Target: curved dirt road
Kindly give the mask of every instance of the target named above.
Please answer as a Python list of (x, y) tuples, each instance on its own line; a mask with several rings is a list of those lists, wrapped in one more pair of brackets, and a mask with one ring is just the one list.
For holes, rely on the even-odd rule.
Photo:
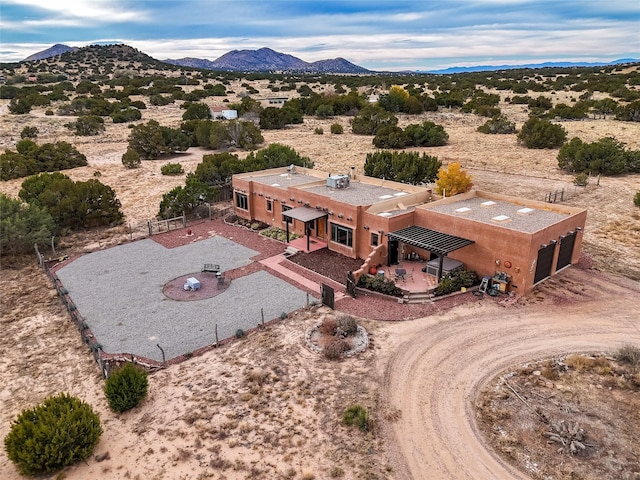
[(388, 357), (381, 358), (384, 371), (384, 395), (391, 409), (400, 409), (401, 417), (386, 432), (397, 478), (434, 480), (441, 479), (527, 479), (531, 477), (507, 464), (486, 448), (475, 421), (475, 402), (478, 394), (494, 376), (510, 366), (528, 361), (566, 352), (613, 351), (625, 343), (640, 344), (640, 285), (636, 283), (614, 284), (610, 278), (576, 269), (569, 269), (552, 279), (526, 304), (502, 306), (488, 297), (455, 309), (440, 317), (418, 320), (390, 332), (388, 340), (394, 344)]

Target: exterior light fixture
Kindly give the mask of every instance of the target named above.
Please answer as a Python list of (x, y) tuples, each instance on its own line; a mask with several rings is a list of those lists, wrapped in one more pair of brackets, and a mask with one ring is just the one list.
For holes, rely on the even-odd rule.
[(350, 216), (348, 217), (347, 218), (348, 221), (352, 221), (354, 219)]
[(343, 218), (343, 214), (338, 214), (338, 218)]
[(379, 234), (383, 234), (383, 230), (381, 229), (379, 229), (378, 232)]

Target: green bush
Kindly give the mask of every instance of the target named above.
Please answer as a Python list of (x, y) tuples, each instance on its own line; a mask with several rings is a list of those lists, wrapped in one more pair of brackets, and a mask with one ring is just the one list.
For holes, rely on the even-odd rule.
[(314, 134), (319, 135), (323, 135), (324, 133), (324, 132), (323, 128), (319, 127), (316, 127), (314, 130)]
[(467, 288), (479, 283), (479, 278), (476, 272), (463, 269), (458, 269), (442, 277), (434, 293), (435, 296), (439, 296), (444, 295), (458, 291), (463, 287)]
[(161, 173), (164, 175), (179, 175), (184, 173), (184, 169), (180, 163), (167, 163), (161, 167)]
[(99, 417), (88, 404), (76, 398), (63, 393), (46, 399), (42, 404), (30, 409), (23, 410), (13, 423), (4, 441), (5, 448), (8, 458), (15, 463), (21, 474), (32, 476), (51, 473), (88, 458), (92, 453), (102, 433)]
[(477, 132), (488, 134), (510, 134), (515, 133), (516, 129), (514, 123), (510, 121), (505, 115), (497, 115), (486, 121), (484, 124), (477, 128)]
[(122, 158), (122, 162), (125, 167), (129, 169), (139, 168), (141, 165), (141, 161), (139, 153), (135, 150), (129, 147), (123, 155)]
[(638, 207), (640, 207), (640, 191), (637, 191), (635, 195), (633, 200), (634, 204)]
[(335, 123), (330, 126), (330, 132), (333, 134), (343, 134), (344, 130), (342, 126), (343, 125), (337, 124), (339, 123)]
[(105, 382), (105, 394), (111, 409), (117, 412), (123, 412), (131, 409), (135, 407), (146, 397), (148, 389), (148, 376), (147, 372), (136, 366), (131, 363), (125, 363), (123, 367), (111, 373)]
[(526, 148), (533, 149), (546, 149), (557, 148), (561, 146), (565, 143), (567, 134), (566, 130), (560, 125), (551, 123), (547, 120), (542, 120), (536, 117), (530, 117), (523, 126), (518, 136), (518, 141), (523, 144)]
[(358, 286), (364, 288), (384, 294), (392, 296), (400, 297), (403, 295), (402, 290), (392, 281), (381, 276), (364, 274), (359, 277)]
[(348, 426), (355, 425), (363, 431), (369, 431), (371, 427), (371, 420), (368, 412), (366, 408), (360, 405), (356, 404), (347, 408), (343, 414), (343, 423)]
[(25, 126), (21, 132), (20, 137), (24, 139), (25, 138), (36, 138), (39, 132), (37, 127), (27, 126)]

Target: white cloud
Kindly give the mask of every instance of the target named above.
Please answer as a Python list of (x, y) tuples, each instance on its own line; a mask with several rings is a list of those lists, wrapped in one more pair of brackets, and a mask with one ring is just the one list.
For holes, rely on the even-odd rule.
[[(91, 20), (101, 23), (112, 23), (144, 20), (148, 16), (145, 11), (128, 8), (125, 2), (117, 0), (1, 0), (6, 5), (18, 5), (35, 9), (52, 17), (38, 20), (49, 26), (48, 22), (63, 21), (71, 22), (75, 19), (86, 21)], [(26, 18), (24, 23), (33, 22), (33, 18)], [(19, 24), (24, 22), (12, 22)], [(80, 25), (75, 23), (72, 25)]]

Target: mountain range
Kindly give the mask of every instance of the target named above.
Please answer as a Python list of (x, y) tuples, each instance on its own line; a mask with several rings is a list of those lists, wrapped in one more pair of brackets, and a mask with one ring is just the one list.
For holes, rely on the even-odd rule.
[(232, 50), (213, 61), (195, 58), (166, 59), (165, 62), (175, 65), (214, 70), (254, 72), (261, 71), (279, 72), (283, 71), (311, 73), (338, 73), (347, 74), (372, 73), (368, 70), (341, 58), (324, 60), (308, 63), (294, 56), (278, 52), (268, 48), (261, 48), (257, 50)]
[[(352, 74), (377, 73), (354, 64), (343, 58), (328, 59), (309, 63), (291, 55), (277, 52), (269, 48), (262, 48), (255, 50), (233, 50), (212, 61), (207, 59), (187, 57), (178, 59), (166, 59), (161, 62), (178, 66), (210, 70), (250, 72), (290, 72), (330, 74)], [(394, 73), (441, 74), (447, 74), (503, 70), (512, 69), (566, 67), (587, 67), (611, 65), (630, 63), (639, 63), (640, 59), (625, 58), (607, 62), (548, 62), (532, 64), (508, 65), (482, 65), (466, 67), (454, 67), (438, 70), (419, 70)], [(79, 50), (79, 47), (72, 47), (62, 44), (56, 44), (51, 47), (27, 57), (24, 61), (34, 61), (48, 58)]]

